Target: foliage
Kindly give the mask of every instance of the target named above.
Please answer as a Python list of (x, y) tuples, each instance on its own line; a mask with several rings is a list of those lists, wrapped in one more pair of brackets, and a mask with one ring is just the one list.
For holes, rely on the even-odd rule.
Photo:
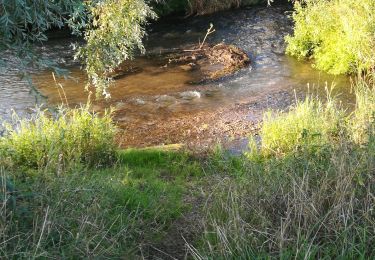
[[(80, 23), (84, 22), (83, 1), (79, 0), (38, 1), (26, 0), (8, 1), (4, 0), (0, 2), (0, 51), (3, 52), (8, 50), (14, 53), (23, 67), (26, 68), (30, 65), (42, 67), (55, 67), (56, 65), (52, 61), (41, 59), (34, 50), (33, 45), (47, 41), (47, 37), (46, 32), (53, 28), (62, 28), (68, 24), (76, 31), (79, 30)], [(74, 24), (69, 18), (75, 18)], [(4, 63), (3, 57), (1, 57), (0, 62)]]
[(166, 16), (175, 13), (186, 13), (188, 8), (188, 0), (165, 0), (161, 1), (154, 1), (150, 3), (151, 5), (159, 16)]
[[(211, 189), (205, 193), (207, 200), (202, 223), (204, 231), (199, 244), (189, 246), (195, 259), (264, 259), (279, 258), (284, 259), (295, 258), (300, 259), (323, 258), (366, 259), (375, 257), (375, 249), (371, 246), (375, 241), (375, 234), (374, 230), (375, 216), (373, 212), (375, 205), (373, 194), (375, 187), (374, 171), (375, 167), (375, 118), (366, 115), (374, 114), (373, 89), (357, 89), (357, 94), (360, 98), (356, 111), (346, 117), (345, 123), (339, 124), (339, 134), (335, 139), (329, 138), (326, 143), (309, 142), (310, 136), (301, 137), (298, 132), (286, 137), (292, 143), (286, 146), (283, 136), (272, 131), (281, 131), (286, 134), (281, 128), (264, 128), (261, 137), (272, 136), (274, 150), (283, 151), (282, 156), (270, 156), (269, 150), (262, 146), (258, 151), (254, 151), (247, 157), (236, 159), (224, 156), (212, 158), (214, 165), (211, 170), (216, 174), (210, 181)], [(332, 119), (325, 117), (326, 108), (318, 115), (328, 122), (312, 121), (310, 113), (305, 114), (307, 122), (319, 124), (315, 130), (325, 132), (327, 123)], [(366, 126), (366, 138), (359, 143), (355, 142), (358, 129), (350, 130), (351, 125)], [(281, 114), (273, 120), (287, 127), (285, 120), (292, 123), (287, 114)], [(302, 104), (296, 107), (314, 108), (311, 103), (320, 104), (310, 98)], [(303, 122), (294, 108), (290, 116), (299, 122)], [(315, 150), (318, 144), (324, 149)], [(291, 130), (298, 129), (294, 123)], [(371, 105), (364, 108), (361, 103)]]
[(304, 0), (302, 1), (295, 1), (293, 19), (295, 23), (294, 34), (285, 38), (288, 44), (287, 49), (287, 53), (301, 59), (306, 58), (313, 59), (315, 67), (333, 74), (354, 73), (361, 71), (370, 70), (375, 67), (375, 55), (373, 50), (375, 49), (375, 2), (371, 0), (355, 1), (357, 0)]
[(86, 41), (86, 45), (80, 48), (76, 56), (83, 60), (89, 80), (89, 84), (93, 84), (97, 89), (97, 95), (103, 94), (106, 97), (110, 97), (107, 91), (110, 81), (110, 73), (120, 65), (125, 60), (131, 58), (137, 48), (144, 52), (142, 41), (145, 32), (141, 25), (146, 24), (148, 18), (155, 18), (155, 14), (143, 0), (107, 0), (96, 3), (89, 2), (88, 6), (90, 22), (85, 28), (84, 37)]
[(137, 47), (143, 52), (142, 38), (145, 33), (142, 26), (146, 24), (147, 18), (155, 18), (154, 13), (143, 0), (93, 0), (87, 1), (75, 0), (41, 1), (20, 0), (16, 1), (0, 1), (0, 51), (10, 50), (19, 60), (25, 69), (32, 64), (43, 68), (51, 67), (59, 71), (57, 65), (53, 61), (40, 58), (34, 50), (34, 46), (48, 40), (46, 33), (49, 29), (69, 27), (75, 35), (84, 35), (86, 43), (78, 52), (76, 57), (81, 59), (89, 77), (89, 84), (93, 84), (97, 89), (98, 96), (102, 94), (108, 97), (107, 89), (110, 81), (110, 72), (126, 59), (131, 57)]
[(79, 109), (60, 109), (57, 113), (55, 117), (48, 115), (47, 111), (40, 111), (30, 119), (20, 119), (15, 115), (15, 121), (5, 125), (5, 133), (3, 137), (0, 137), (0, 152), (1, 158), (0, 163), (7, 163), (9, 167), (50, 171), (57, 171), (61, 173), (80, 163), (92, 166), (97, 166), (104, 165), (114, 160), (116, 146), (114, 140), (116, 129), (112, 121), (110, 112), (105, 112), (104, 116), (99, 116), (90, 112), (88, 107), (83, 107)]
[(270, 4), (273, 0), (211, 0), (165, 0), (161, 1), (157, 1), (150, 4), (155, 8), (156, 13), (161, 16), (165, 16), (174, 13), (187, 13), (188, 15), (192, 15), (196, 14), (201, 15), (208, 14), (241, 6), (248, 6), (266, 3), (266, 2)]

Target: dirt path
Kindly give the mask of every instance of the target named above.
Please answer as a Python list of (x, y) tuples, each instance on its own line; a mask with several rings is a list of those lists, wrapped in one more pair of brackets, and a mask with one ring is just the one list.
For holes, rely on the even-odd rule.
[(196, 187), (190, 187), (189, 192), (190, 193), (185, 195), (184, 204), (190, 208), (180, 216), (181, 217), (174, 221), (159, 242), (154, 244), (146, 244), (142, 250), (144, 258), (152, 260), (160, 259), (167, 260), (172, 260), (179, 259), (177, 260), (190, 259), (191, 255), (188, 247), (188, 243), (190, 244), (194, 242), (197, 237), (203, 232), (203, 228), (201, 222), (203, 212), (204, 200), (203, 192), (196, 189)]

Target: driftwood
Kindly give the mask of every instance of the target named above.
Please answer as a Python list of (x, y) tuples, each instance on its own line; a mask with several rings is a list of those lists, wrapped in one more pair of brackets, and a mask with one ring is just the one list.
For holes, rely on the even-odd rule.
[(222, 43), (212, 46), (206, 45), (200, 45), (199, 47), (190, 49), (185, 49), (178, 53), (175, 53), (169, 60), (169, 64), (173, 63), (183, 65), (188, 65), (192, 67), (210, 67), (207, 65), (218, 65), (219, 69), (207, 70), (206, 77), (212, 79), (216, 79), (225, 76), (234, 72), (237, 70), (247, 66), (250, 62), (248, 55), (242, 50), (237, 47), (232, 45), (227, 45)]

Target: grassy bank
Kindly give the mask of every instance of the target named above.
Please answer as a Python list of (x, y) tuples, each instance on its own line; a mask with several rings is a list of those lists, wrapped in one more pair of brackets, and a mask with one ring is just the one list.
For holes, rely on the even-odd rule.
[(355, 88), (357, 96), (357, 106), (353, 112), (344, 111), (333, 97), (323, 102), (312, 96), (299, 102), (287, 112), (270, 112), (265, 115), (260, 135), (261, 142), (250, 141), (251, 151), (239, 157), (232, 157), (219, 149), (203, 157), (194, 157), (187, 152), (162, 149), (125, 150), (116, 151), (114, 141), (115, 128), (109, 115), (100, 118), (85, 108), (60, 112), (54, 119), (44, 113), (30, 121), (21, 120), (10, 126), (0, 141), (1, 166), (0, 231), (0, 258), (121, 258), (181, 256), (186, 251), (194, 259), (218, 259), (281, 258), (373, 258), (375, 237), (374, 193), (375, 187), (375, 91), (370, 83), (360, 79)]
[(95, 170), (91, 168), (76, 170), (60, 175), (55, 174), (47, 176), (41, 174), (33, 177), (22, 178), (7, 169), (1, 168), (1, 195), (0, 254), (1, 258), (12, 258), (16, 259), (25, 258), (116, 258), (125, 257), (134, 258), (142, 254), (142, 249), (153, 243), (158, 243), (171, 223), (190, 208), (182, 202), (188, 180), (200, 175), (200, 169), (194, 162), (190, 162), (185, 154), (170, 153), (157, 150), (141, 151), (128, 150), (118, 153), (119, 162), (109, 168)]
[(348, 116), (332, 98), (325, 104), (313, 98), (300, 102), (287, 113), (273, 113), (265, 116), (261, 133), (261, 144), (243, 157), (228, 159), (219, 155), (213, 162), (212, 173), (216, 180), (211, 192), (207, 193), (207, 205), (204, 209), (205, 215), (203, 219), (204, 235), (199, 243), (191, 247), (195, 259), (213, 259), (296, 258), (309, 258), (372, 259), (375, 255), (373, 244), (375, 240), (375, 217), (374, 213), (375, 201), (374, 193), (375, 187), (375, 91), (363, 82), (357, 86), (357, 106), (354, 112)]
[(133, 257), (140, 255), (145, 244), (158, 242), (170, 223), (188, 209), (188, 205), (183, 205), (183, 198), (189, 179), (197, 178), (202, 172), (196, 161), (190, 160), (189, 156), (183, 152), (177, 152), (155, 149), (116, 151), (114, 140), (116, 128), (112, 122), (110, 113), (101, 116), (91, 113), (88, 107), (77, 109), (63, 109), (53, 116), (44, 111), (38, 113), (31, 120), (17, 119), (6, 127), (6, 132), (0, 139), (0, 258), (82, 258)]

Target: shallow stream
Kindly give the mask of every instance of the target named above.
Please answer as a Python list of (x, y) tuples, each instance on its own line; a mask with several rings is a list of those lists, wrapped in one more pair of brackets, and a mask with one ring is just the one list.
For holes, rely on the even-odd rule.
[[(324, 93), (325, 86), (335, 82), (334, 93), (340, 93), (340, 99), (350, 107), (355, 100), (350, 92), (350, 80), (344, 76), (336, 77), (317, 71), (307, 62), (298, 61), (285, 55), (285, 46), (284, 37), (292, 31), (289, 6), (276, 6), (227, 11), (208, 16), (163, 20), (149, 27), (146, 43), (147, 54), (126, 63), (133, 70), (115, 81), (115, 85), (110, 90), (112, 98), (108, 101), (98, 100), (93, 102), (93, 109), (99, 111), (111, 106), (116, 108), (115, 120), (125, 132), (118, 139), (123, 146), (146, 146), (172, 143), (201, 144), (207, 145), (218, 140), (238, 140), (256, 128), (255, 124), (260, 119), (262, 112), (268, 109), (284, 109), (294, 102), (296, 97), (304, 96), (307, 92)], [(250, 66), (222, 79), (197, 84), (201, 76), (199, 72), (179, 66), (169, 66), (161, 54), (176, 49), (183, 49), (198, 43), (202, 40), (211, 22), (217, 31), (207, 39), (210, 44), (222, 43), (233, 44), (247, 52), (251, 60)], [(0, 72), (0, 118), (9, 119), (12, 109), (24, 116), (32, 112), (32, 108), (43, 103), (58, 105), (65, 99), (64, 94), (54, 81), (50, 71), (33, 71), (33, 81), (43, 98), (35, 91), (31, 91), (26, 81), (20, 80), (19, 69), (9, 56), (10, 68)], [(50, 40), (40, 51), (43, 56), (56, 60), (62, 66), (70, 70), (72, 79), (58, 78), (70, 106), (86, 103), (88, 94), (84, 89), (86, 78), (77, 63), (72, 60), (71, 39)]]

